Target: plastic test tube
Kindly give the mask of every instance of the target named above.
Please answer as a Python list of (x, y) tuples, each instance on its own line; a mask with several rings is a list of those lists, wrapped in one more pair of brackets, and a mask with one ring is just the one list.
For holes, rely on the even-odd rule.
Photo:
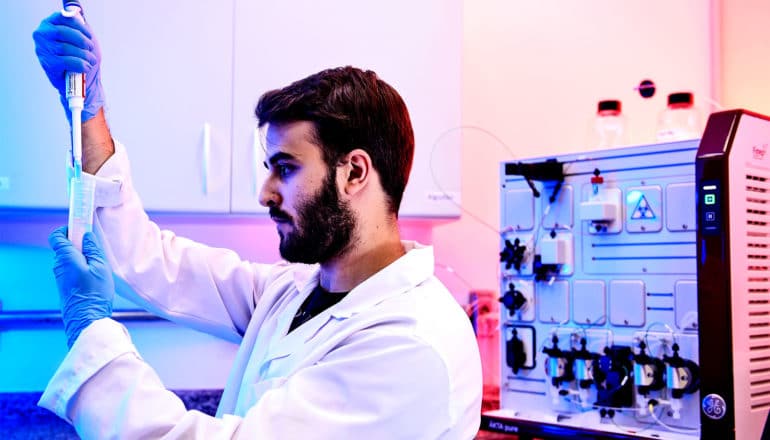
[(73, 176), (70, 180), (70, 192), (68, 224), (68, 238), (76, 248), (82, 251), (82, 242), (84, 234), (92, 230), (94, 206), (95, 181), (94, 177), (83, 173), (80, 177)]

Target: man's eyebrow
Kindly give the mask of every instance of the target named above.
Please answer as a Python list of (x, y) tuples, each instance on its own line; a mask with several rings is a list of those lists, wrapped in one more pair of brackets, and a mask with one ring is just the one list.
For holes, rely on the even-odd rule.
[(274, 165), (278, 162), (282, 160), (296, 160), (295, 156), (285, 152), (277, 152), (268, 159), (267, 163), (271, 164), (269, 165)]

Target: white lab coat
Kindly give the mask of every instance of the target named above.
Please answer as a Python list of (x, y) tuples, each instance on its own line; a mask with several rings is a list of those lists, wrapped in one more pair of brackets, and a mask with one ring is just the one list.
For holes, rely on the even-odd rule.
[(122, 293), (161, 316), (231, 340), (240, 340), (240, 347), (215, 418), (185, 408), (180, 399), (164, 388), (154, 371), (141, 359), (123, 326), (109, 318), (93, 322), (80, 335), (38, 402), (74, 425), (83, 438), (114, 438), (385, 439), (471, 439), (479, 428), (482, 388), (482, 376), (477, 345), (468, 318), (444, 286), (434, 277), (432, 248), (405, 241), (406, 254), (350, 291), (344, 299), (288, 334), (287, 329), (297, 309), (318, 282), (318, 266), (282, 263), (267, 265), (244, 262), (232, 251), (208, 247), (162, 231), (148, 219), (133, 188), (125, 148), (116, 143), (116, 154), (100, 169), (97, 193), (97, 227), (105, 243), (105, 250), (116, 274), (132, 288)]

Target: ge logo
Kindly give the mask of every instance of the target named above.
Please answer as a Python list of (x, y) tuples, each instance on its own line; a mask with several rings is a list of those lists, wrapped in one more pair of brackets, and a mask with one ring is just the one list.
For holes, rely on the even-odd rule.
[(703, 398), (702, 403), (702, 409), (706, 416), (712, 419), (716, 420), (720, 419), (725, 416), (726, 410), (726, 404), (723, 398), (716, 394), (710, 394)]

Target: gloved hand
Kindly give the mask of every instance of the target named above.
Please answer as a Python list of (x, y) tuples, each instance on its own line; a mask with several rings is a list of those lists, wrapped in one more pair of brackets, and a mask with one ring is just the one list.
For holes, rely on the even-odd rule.
[(41, 22), (38, 28), (33, 33), (36, 54), (49, 80), (58, 91), (68, 119), (71, 124), (71, 113), (67, 104), (65, 82), (65, 72), (85, 73), (86, 86), (84, 107), (82, 111), (82, 123), (92, 118), (104, 104), (104, 96), (100, 76), (100, 66), (101, 56), (99, 46), (89, 25), (77, 17), (65, 17), (60, 12), (56, 12)]
[(63, 319), (68, 345), (71, 348), (81, 331), (94, 321), (111, 316), (115, 289), (111, 269), (102, 249), (101, 244), (92, 232), (87, 232), (83, 238), (82, 254), (66, 237), (67, 227), (60, 227), (52, 232), (49, 237), (49, 243), (55, 253), (54, 264), (54, 272), (59, 292)]

